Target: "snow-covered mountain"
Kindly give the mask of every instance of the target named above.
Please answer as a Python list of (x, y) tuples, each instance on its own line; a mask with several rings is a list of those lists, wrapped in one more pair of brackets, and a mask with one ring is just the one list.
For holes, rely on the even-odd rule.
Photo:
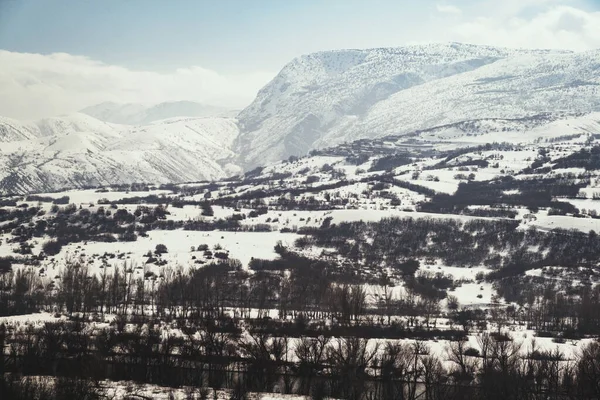
[(119, 124), (136, 125), (146, 125), (156, 121), (177, 117), (235, 117), (238, 111), (233, 110), (222, 107), (208, 105), (187, 101), (179, 101), (175, 102), (166, 102), (150, 106), (132, 103), (121, 104), (112, 102), (106, 102), (85, 108), (80, 112), (91, 116), (102, 121)]
[(0, 117), (0, 143), (22, 140), (29, 140), (39, 136), (40, 134), (40, 130), (38, 126), (32, 123), (27, 123), (4, 117)]
[(0, 117), (0, 192), (46, 191), (60, 188), (135, 182), (177, 182), (214, 179), (319, 149), (335, 147), (354, 149), (356, 140), (376, 139), (380, 142), (366, 142), (365, 148), (377, 149), (390, 145), (394, 148), (445, 149), (495, 142), (524, 143), (580, 133), (597, 133), (600, 107), (600, 50), (580, 53), (545, 50), (516, 50), (451, 43), (379, 49), (327, 51), (302, 56), (289, 63), (272, 81), (259, 91), (256, 100), (234, 118), (231, 111), (190, 102), (163, 103), (153, 106), (107, 103), (87, 108), (78, 114), (26, 123)]
[(362, 50), (327, 51), (303, 56), (292, 61), (268, 84), (261, 90), (253, 103), (239, 114), (240, 137), (235, 145), (240, 157), (240, 163), (247, 168), (293, 155), (306, 154), (310, 149), (327, 147), (363, 138), (374, 138), (394, 134), (403, 134), (429, 128), (472, 120), (498, 118), (509, 119), (529, 118), (544, 113), (582, 113), (600, 110), (600, 51), (581, 53), (540, 50), (514, 50), (452, 43), (448, 44)]
[(31, 124), (7, 119), (0, 120), (0, 193), (17, 193), (47, 191), (68, 187), (80, 187), (121, 183), (144, 182), (160, 183), (192, 181), (221, 178), (239, 171), (237, 167), (226, 162), (235, 154), (230, 150), (238, 132), (235, 120), (226, 118), (174, 118), (143, 126), (131, 126), (106, 123), (83, 114), (75, 114), (65, 117), (49, 118)]

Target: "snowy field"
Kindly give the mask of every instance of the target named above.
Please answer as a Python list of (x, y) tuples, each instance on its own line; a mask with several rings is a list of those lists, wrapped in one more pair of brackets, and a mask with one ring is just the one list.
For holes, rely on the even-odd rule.
[[(228, 252), (230, 258), (239, 260), (245, 268), (253, 257), (259, 257), (265, 259), (272, 259), (278, 256), (274, 251), (275, 246), (280, 240), (284, 245), (291, 246), (298, 235), (291, 233), (269, 232), (229, 232), (209, 231), (211, 232), (176, 230), (172, 231), (150, 231), (147, 238), (141, 237), (135, 242), (95, 243), (91, 242), (79, 249), (77, 244), (66, 245), (61, 253), (47, 264), (41, 264), (51, 271), (58, 271), (67, 258), (75, 260), (82, 258), (92, 267), (93, 272), (100, 273), (99, 267), (103, 265), (103, 261), (93, 255), (101, 256), (108, 252), (116, 255), (123, 254), (122, 258), (116, 257), (107, 259), (108, 264), (114, 266), (126, 265), (133, 268), (139, 267), (157, 273), (159, 268), (151, 264), (146, 264), (148, 251), (153, 253), (157, 244), (164, 244), (169, 252), (161, 255), (161, 259), (166, 260), (171, 267), (181, 266), (185, 268), (195, 265), (193, 257), (202, 259), (202, 253), (190, 249), (206, 243), (212, 251), (220, 248)], [(141, 275), (144, 271), (138, 270), (137, 273)]]

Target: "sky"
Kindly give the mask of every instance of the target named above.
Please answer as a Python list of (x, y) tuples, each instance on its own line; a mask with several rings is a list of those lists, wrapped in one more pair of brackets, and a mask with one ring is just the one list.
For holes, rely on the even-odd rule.
[(281, 68), (295, 57), (316, 51), (353, 48), (392, 47), (415, 44), (451, 41), (509, 47), (534, 48), (557, 48), (583, 51), (600, 48), (600, 0), (231, 0), (0, 0), (0, 115), (20, 119), (33, 119), (74, 112), (91, 105), (106, 101), (152, 104), (164, 101), (188, 100), (241, 109), (253, 100), (258, 90), (274, 77)]

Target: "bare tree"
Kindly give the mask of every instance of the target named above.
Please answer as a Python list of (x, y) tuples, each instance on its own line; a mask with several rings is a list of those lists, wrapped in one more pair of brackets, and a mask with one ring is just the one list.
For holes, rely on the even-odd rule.
[(333, 383), (333, 393), (345, 399), (354, 400), (360, 400), (366, 388), (365, 385), (368, 377), (367, 370), (377, 353), (379, 345), (376, 344), (369, 346), (370, 341), (362, 338), (352, 337), (340, 339), (328, 346), (327, 359), (330, 366)]
[(330, 339), (323, 336), (315, 338), (303, 337), (296, 340), (296, 344), (294, 352), (298, 360), (295, 370), (299, 378), (300, 393), (306, 395), (310, 394), (312, 388), (313, 380), (323, 368), (323, 364), (326, 358), (326, 352)]

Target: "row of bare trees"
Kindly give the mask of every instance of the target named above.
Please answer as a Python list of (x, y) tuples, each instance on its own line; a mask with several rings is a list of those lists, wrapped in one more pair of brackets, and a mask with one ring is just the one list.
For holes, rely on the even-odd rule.
[(294, 317), (303, 312), (307, 318), (328, 317), (347, 322), (355, 321), (367, 311), (367, 295), (362, 286), (336, 283), (323, 271), (316, 268), (293, 270), (290, 275), (282, 271), (258, 271), (252, 275), (242, 269), (238, 261), (230, 259), (196, 269), (162, 268), (159, 275), (142, 268), (127, 264), (117, 267), (104, 266), (97, 275), (92, 273), (86, 264), (76, 261), (67, 261), (56, 278), (42, 278), (32, 269), (20, 269), (0, 275), (0, 315), (22, 314), (45, 309), (54, 309), (59, 312), (85, 317), (91, 314), (133, 313), (168, 318), (196, 316), (203, 317), (216, 317), (224, 314), (227, 308), (240, 318), (269, 316), (269, 310), (278, 310), (278, 316), (284, 318), (289, 315)]
[(0, 329), (0, 341), (6, 348), (0, 359), (0, 372), (9, 373), (3, 380), (10, 380), (14, 374), (58, 376), (62, 378), (92, 380), (112, 379), (131, 380), (174, 387), (189, 386), (233, 389), (242, 382), (246, 391), (309, 395), (315, 398), (333, 397), (354, 400), (402, 399), (406, 400), (479, 399), (600, 399), (600, 343), (592, 342), (582, 347), (576, 355), (569, 358), (557, 350), (544, 350), (536, 347), (535, 342), (527, 349), (515, 341), (488, 334), (479, 335), (475, 344), (464, 341), (451, 341), (440, 351), (433, 351), (425, 341), (384, 341), (359, 338), (302, 337), (298, 338), (276, 337), (262, 333), (231, 331), (217, 324), (186, 328), (183, 335), (165, 335), (160, 327), (146, 324), (124, 328), (93, 329), (76, 323), (48, 323), (41, 328), (11, 326)]
[(535, 277), (507, 278), (496, 285), (500, 295), (515, 303), (507, 307), (490, 307), (487, 311), (462, 308), (454, 296), (447, 296), (444, 308), (440, 297), (423, 290), (420, 275), (414, 279), (415, 283), (400, 290), (383, 281), (378, 293), (367, 293), (364, 285), (338, 282), (346, 278), (337, 276), (322, 262), (304, 265), (286, 270), (260, 270), (250, 273), (240, 268), (239, 261), (228, 259), (196, 269), (162, 267), (157, 272), (127, 264), (117, 267), (104, 266), (96, 275), (86, 265), (76, 261), (67, 261), (59, 274), (51, 278), (40, 277), (33, 269), (17, 269), (0, 275), (0, 315), (24, 314), (42, 310), (54, 311), (85, 319), (93, 315), (101, 319), (104, 314), (126, 313), (163, 319), (184, 318), (208, 319), (228, 315), (240, 319), (268, 317), (281, 320), (303, 319), (309, 321), (330, 321), (344, 325), (358, 324), (370, 318), (382, 325), (394, 325), (409, 329), (437, 329), (440, 316), (448, 317), (451, 324), (468, 332), (485, 330), (490, 322), (498, 329), (515, 324), (527, 325), (531, 329), (553, 336), (573, 338), (600, 333), (600, 287), (569, 288), (565, 286), (569, 281)]

